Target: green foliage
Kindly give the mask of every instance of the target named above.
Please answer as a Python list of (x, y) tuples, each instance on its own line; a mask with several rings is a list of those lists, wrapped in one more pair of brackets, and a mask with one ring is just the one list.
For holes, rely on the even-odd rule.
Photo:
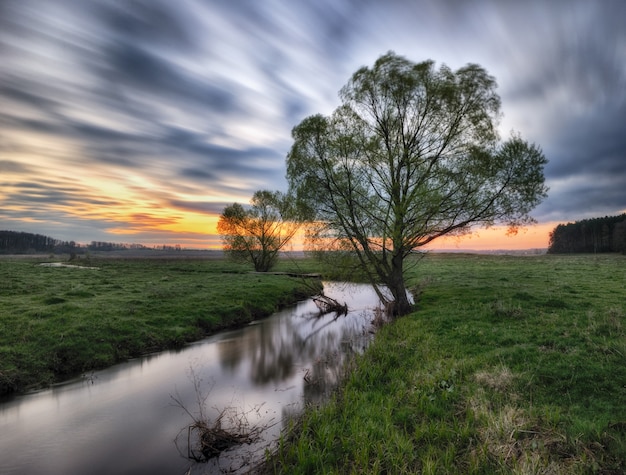
[(432, 61), (415, 63), (389, 52), (378, 59), (372, 68), (364, 67), (357, 71), (340, 93), (342, 104), (328, 117), (317, 115), (306, 118), (292, 130), (294, 143), (287, 158), (287, 176), (299, 210), (314, 224), (308, 232), (313, 247), (354, 254), (373, 284), (384, 283), (392, 293), (397, 313), (403, 314), (411, 310), (405, 290), (405, 263), (413, 251), (444, 235), (467, 233), (472, 226), (489, 226), (497, 222), (507, 224), (512, 230), (533, 220), (528, 214), (546, 195), (543, 172), (546, 160), (539, 148), (515, 135), (501, 143), (497, 133), (500, 103), (494, 78), (478, 65), (470, 64), (455, 71), (443, 66), (437, 70)]
[(528, 256), (428, 255), (410, 276), (412, 281), (426, 280), (419, 311), (384, 326), (329, 405), (310, 409), (267, 464), (274, 473), (395, 473), (498, 474), (519, 473), (589, 474), (626, 472), (626, 364), (626, 310), (623, 299), (626, 276), (626, 258), (619, 256)]
[[(284, 306), (319, 290), (319, 282), (305, 282), (283, 275), (257, 275), (246, 272), (246, 267), (222, 260), (90, 259), (90, 265), (96, 269), (42, 267), (33, 259), (0, 259), (0, 394), (43, 386), (67, 377), (107, 366), (131, 357), (167, 348), (176, 348), (220, 329), (239, 325), (269, 314)], [(285, 262), (281, 268), (297, 272), (296, 265)]]
[(225, 208), (218, 222), (218, 231), (222, 236), (225, 252), (236, 261), (253, 263), (256, 272), (268, 272), (276, 263), (279, 251), (285, 247), (297, 232), (299, 225), (289, 197), (279, 192), (273, 192), (262, 190), (256, 192), (251, 201), (251, 206), (246, 209), (241, 205), (236, 203)]

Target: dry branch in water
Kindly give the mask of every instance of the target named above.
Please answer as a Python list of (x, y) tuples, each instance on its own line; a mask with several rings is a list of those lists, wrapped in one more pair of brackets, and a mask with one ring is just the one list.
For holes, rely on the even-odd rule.
[(339, 316), (348, 314), (348, 308), (347, 304), (340, 304), (337, 300), (327, 296), (322, 293), (311, 298), (318, 308), (320, 312), (320, 316), (333, 312), (334, 312)]
[[(205, 463), (232, 448), (244, 444), (252, 444), (260, 440), (263, 432), (273, 425), (272, 421), (262, 425), (251, 425), (248, 420), (248, 416), (252, 411), (258, 414), (260, 407), (253, 408), (246, 412), (236, 407), (230, 406), (222, 409), (217, 417), (212, 421), (206, 414), (206, 403), (212, 387), (205, 394), (201, 389), (201, 381), (192, 368), (190, 372), (196, 395), (196, 402), (198, 409), (195, 414), (187, 407), (178, 393), (170, 396), (175, 406), (179, 407), (189, 415), (193, 422), (185, 428), (181, 429), (175, 439), (175, 444), (180, 454), (185, 457), (196, 462)], [(186, 450), (182, 449), (179, 442), (182, 435), (186, 433)]]
[[(259, 440), (265, 427), (261, 426), (250, 427), (245, 413), (240, 412), (237, 408), (229, 407), (223, 410), (213, 422), (206, 420), (197, 420), (187, 428), (187, 449), (186, 454), (177, 446), (182, 455), (196, 462), (206, 462), (213, 458), (218, 457), (224, 452), (236, 446), (244, 444), (251, 444)], [(222, 427), (222, 421), (227, 418), (227, 428)]]

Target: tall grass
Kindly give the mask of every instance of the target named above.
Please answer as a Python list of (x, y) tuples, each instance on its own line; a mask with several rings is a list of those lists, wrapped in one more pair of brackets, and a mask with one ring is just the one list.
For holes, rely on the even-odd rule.
[(543, 256), (521, 257), (463, 255), (431, 255), (422, 261), (412, 276), (413, 283), (428, 282), (421, 295), (418, 311), (383, 327), (333, 400), (323, 407), (310, 409), (269, 460), (268, 469), (276, 473), (428, 473), (489, 474), (494, 473), (609, 474), (626, 473), (626, 322), (624, 300), (626, 293), (626, 259), (622, 256)]

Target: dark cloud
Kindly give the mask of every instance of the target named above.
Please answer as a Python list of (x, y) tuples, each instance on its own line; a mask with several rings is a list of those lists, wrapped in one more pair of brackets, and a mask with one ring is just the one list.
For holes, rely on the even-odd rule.
[(123, 2), (96, 4), (93, 7), (96, 19), (102, 21), (105, 25), (106, 29), (112, 31), (112, 36), (126, 38), (129, 43), (137, 42), (148, 43), (160, 47), (170, 48), (183, 52), (193, 50), (197, 47), (192, 32), (194, 28), (189, 24), (193, 22), (193, 16), (186, 14), (186, 10), (172, 2), (164, 2), (157, 0), (132, 0)]
[(620, 177), (613, 180), (607, 177), (589, 175), (553, 182), (551, 192), (547, 200), (539, 206), (533, 214), (538, 220), (548, 222), (553, 221), (566, 222), (589, 218), (618, 215), (626, 209), (626, 195), (623, 190), (626, 185), (626, 181)]
[(16, 175), (23, 174), (27, 174), (32, 173), (32, 169), (28, 166), (22, 163), (14, 161), (8, 160), (0, 160), (0, 172), (5, 173), (11, 173)]
[(200, 168), (184, 168), (179, 171), (180, 176), (182, 177), (205, 181), (212, 181), (216, 180), (216, 174), (208, 170)]
[[(32, 106), (46, 110), (52, 111), (60, 104), (50, 96), (48, 87), (41, 93), (34, 92), (41, 88), (34, 82), (24, 78), (14, 78), (8, 73), (0, 85), (0, 95), (5, 101), (16, 102)], [(9, 115), (11, 110), (5, 110), (4, 114)]]
[(58, 135), (64, 134), (61, 124), (49, 120), (24, 118), (6, 118), (3, 122), (7, 125), (14, 127), (21, 130), (27, 130), (31, 132), (37, 132)]
[(209, 215), (217, 215), (221, 214), (225, 207), (233, 203), (217, 202), (191, 202), (185, 201), (173, 200), (168, 203), (172, 208), (182, 210), (205, 213)]
[(626, 121), (626, 106), (617, 110), (605, 109), (592, 116), (577, 119), (570, 122), (568, 127), (564, 127), (555, 135), (553, 144), (550, 148), (553, 159), (548, 165), (546, 171), (547, 177), (558, 179), (577, 175), (614, 177), (619, 176), (626, 178), (626, 136), (623, 132)]
[[(51, 207), (66, 206), (74, 207), (78, 204), (82, 206), (88, 205), (99, 207), (112, 207), (120, 205), (120, 201), (113, 199), (91, 195), (87, 188), (80, 186), (74, 186), (67, 184), (43, 180), (39, 183), (27, 182), (20, 182), (11, 184), (12, 192), (6, 200), (8, 209), (14, 204), (29, 204), (33, 206), (46, 205)], [(8, 186), (5, 182), (4, 186)]]
[(130, 89), (123, 91), (126, 100), (132, 100), (132, 91), (139, 93), (149, 93), (160, 100), (169, 99), (176, 101), (184, 101), (195, 104), (201, 104), (205, 107), (221, 113), (237, 111), (238, 106), (235, 96), (223, 85), (218, 81), (213, 81), (187, 74), (169, 61), (154, 53), (132, 44), (126, 44), (113, 46), (107, 53), (107, 64), (101, 71), (101, 76), (106, 79), (112, 89)]
[(284, 158), (278, 154), (276, 150), (262, 147), (254, 147), (238, 149), (217, 145), (208, 141), (205, 135), (178, 129), (171, 129), (163, 139), (162, 144), (172, 150), (177, 150), (182, 153), (179, 162), (193, 165), (183, 167), (180, 171), (181, 175), (188, 178), (201, 179), (223, 179), (228, 176), (241, 178), (248, 177), (259, 177), (259, 175), (267, 175), (268, 180), (278, 170), (282, 170)]
[(565, 125), (555, 131), (554, 136), (544, 153), (551, 159), (546, 168), (546, 177), (551, 189), (547, 201), (538, 208), (535, 214), (539, 219), (573, 221), (579, 219), (618, 214), (626, 210), (626, 136), (622, 132), (626, 119), (626, 106), (597, 109), (595, 113), (569, 120), (564, 120)]

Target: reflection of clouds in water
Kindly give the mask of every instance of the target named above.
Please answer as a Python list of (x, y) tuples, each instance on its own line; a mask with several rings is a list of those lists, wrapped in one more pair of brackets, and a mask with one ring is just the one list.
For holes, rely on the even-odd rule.
[[(380, 301), (372, 286), (368, 284), (359, 284), (347, 282), (324, 282), (324, 293), (329, 296), (341, 302), (345, 301), (348, 305), (350, 311), (367, 310), (372, 310), (380, 305)], [(386, 286), (381, 285), (377, 287), (385, 297), (392, 299), (392, 295)], [(409, 301), (413, 303), (413, 296), (409, 293)]]
[(278, 384), (292, 376), (294, 372), (294, 356), (300, 354), (305, 346), (292, 318), (282, 318), (274, 316), (257, 325), (246, 327), (245, 331), (232, 338), (219, 342), (218, 347), (220, 360), (223, 371), (232, 373), (243, 370), (248, 372), (250, 380), (257, 386), (263, 386), (271, 383)]
[(240, 333), (233, 333), (232, 337), (219, 342), (218, 348), (222, 369), (226, 372), (235, 372), (247, 367), (250, 379), (255, 385), (280, 384), (289, 378), (310, 361), (320, 360), (331, 352), (340, 350), (345, 343), (353, 340), (366, 333), (370, 318), (365, 316), (364, 308), (371, 308), (377, 305), (378, 299), (370, 286), (359, 284), (325, 283), (325, 293), (341, 301), (347, 302), (350, 309), (355, 309), (346, 316), (337, 318), (333, 313), (319, 316), (317, 307), (309, 300), (289, 309), (282, 311), (259, 324), (248, 326)]

